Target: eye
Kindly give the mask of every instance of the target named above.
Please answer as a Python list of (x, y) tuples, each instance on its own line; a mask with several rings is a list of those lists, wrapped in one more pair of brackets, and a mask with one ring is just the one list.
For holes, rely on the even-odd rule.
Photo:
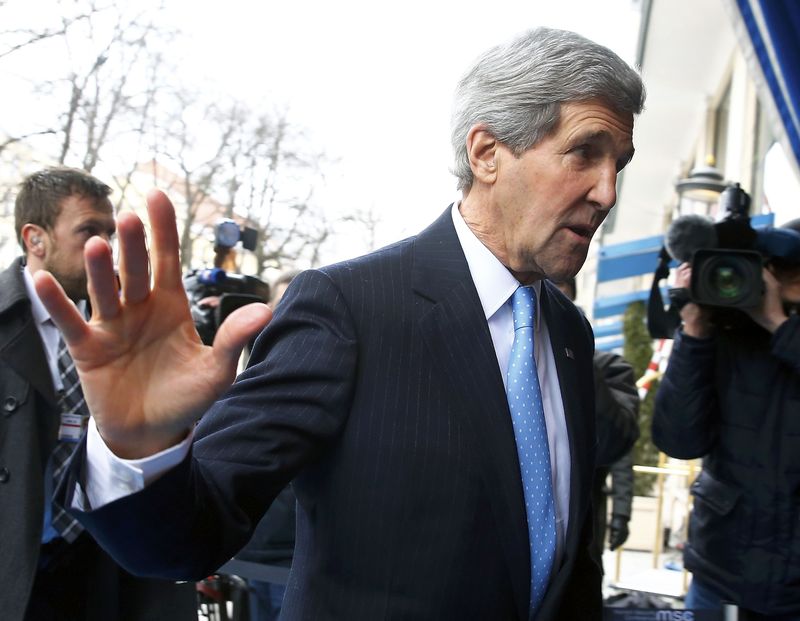
[(630, 155), (625, 157), (618, 160), (616, 164), (616, 169), (618, 173), (622, 171), (630, 162), (634, 156)]
[(571, 149), (570, 152), (584, 159), (589, 159), (592, 154), (592, 149), (591, 145), (587, 144), (581, 144)]

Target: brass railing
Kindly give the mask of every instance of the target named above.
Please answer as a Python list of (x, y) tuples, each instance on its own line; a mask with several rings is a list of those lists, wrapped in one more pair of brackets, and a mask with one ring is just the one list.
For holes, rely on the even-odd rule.
[[(652, 556), (652, 567), (657, 570), (663, 548), (663, 518), (664, 496), (664, 483), (666, 475), (674, 475), (686, 477), (686, 489), (688, 490), (701, 468), (699, 460), (667, 464), (667, 456), (663, 453), (659, 453), (658, 466), (649, 466), (637, 465), (633, 466), (634, 473), (657, 474), (656, 484), (657, 502), (655, 516), (655, 532), (653, 537)], [(623, 546), (616, 550), (615, 565), (615, 583), (620, 581)], [(686, 504), (684, 524), (688, 524), (689, 514), (691, 510), (691, 496), (687, 494), (688, 499)], [(683, 593), (685, 594), (688, 587), (689, 575), (684, 568), (683, 573)]]

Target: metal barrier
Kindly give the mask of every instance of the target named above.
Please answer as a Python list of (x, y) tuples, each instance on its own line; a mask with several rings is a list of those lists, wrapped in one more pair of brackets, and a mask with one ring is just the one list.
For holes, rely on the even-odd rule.
[[(654, 523), (650, 549), (650, 569), (644, 569), (633, 574), (629, 571), (625, 581), (621, 580), (625, 546), (618, 548), (614, 557), (613, 578), (610, 582), (610, 586), (623, 592), (638, 592), (674, 600), (682, 600), (687, 592), (690, 576), (683, 567), (677, 568), (682, 572), (679, 585), (673, 572), (676, 568), (662, 569), (661, 566), (666, 543), (664, 526), (665, 502), (665, 482), (668, 475), (680, 476), (683, 484), (678, 483), (679, 491), (677, 497), (681, 499), (685, 496), (686, 503), (685, 507), (679, 507), (682, 525), (687, 525), (691, 508), (691, 499), (688, 490), (701, 468), (699, 460), (686, 461), (673, 460), (670, 464), (666, 455), (660, 452), (657, 466), (634, 465), (634, 474), (656, 474)], [(708, 617), (705, 611), (684, 611), (692, 614), (688, 616), (683, 615), (684, 610), (668, 610), (671, 616), (664, 614), (654, 616), (658, 610), (648, 609), (639, 609), (643, 616), (637, 616), (630, 612), (619, 613), (614, 619), (659, 619), (680, 621), (686, 619), (722, 619), (727, 617)], [(639, 503), (639, 511), (634, 510), (634, 520), (636, 515), (642, 520), (642, 505)], [(646, 545), (647, 537), (643, 541), (639, 530), (639, 546)], [(614, 610), (638, 610), (635, 608), (619, 608)], [(637, 526), (634, 522), (633, 528), (642, 528), (642, 523)], [(645, 554), (649, 550), (639, 547)], [(640, 557), (637, 562), (641, 563), (644, 559)]]

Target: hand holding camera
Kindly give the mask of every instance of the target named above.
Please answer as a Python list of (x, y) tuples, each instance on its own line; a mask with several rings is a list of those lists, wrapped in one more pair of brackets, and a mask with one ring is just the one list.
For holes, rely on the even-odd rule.
[[(788, 318), (784, 308), (780, 282), (767, 267), (762, 267), (761, 278), (764, 286), (763, 294), (759, 296), (757, 306), (741, 307), (741, 310), (751, 317), (754, 321), (772, 333)], [(713, 308), (699, 303), (695, 303), (690, 296), (688, 301), (680, 307), (680, 314), (684, 333), (695, 338), (707, 338), (713, 334)], [(689, 290), (692, 280), (692, 267), (690, 263), (683, 263), (677, 268), (675, 286)]]
[[(712, 335), (713, 329), (711, 321), (712, 311), (708, 308), (690, 300), (681, 306), (680, 313), (684, 333), (695, 338), (706, 338)], [(676, 276), (675, 287), (679, 289), (689, 290), (692, 276), (692, 268), (690, 263), (683, 263), (677, 268)]]

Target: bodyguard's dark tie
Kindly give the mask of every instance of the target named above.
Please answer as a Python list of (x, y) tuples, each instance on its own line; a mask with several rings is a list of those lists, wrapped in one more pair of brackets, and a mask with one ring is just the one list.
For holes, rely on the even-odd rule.
[(535, 291), (529, 287), (519, 287), (512, 296), (512, 307), (514, 327), (514, 337), (507, 375), (507, 396), (511, 413), (521, 471), (529, 534), (531, 565), (531, 610), (535, 612), (540, 605), (547, 587), (556, 549), (556, 530), (554, 500), (551, 475), (550, 456), (541, 390), (539, 383), (534, 352), (534, 333), (536, 306)]
[[(59, 395), (59, 404), (61, 412), (61, 422), (58, 442), (51, 456), (54, 487), (76, 446), (89, 415), (74, 363), (63, 340), (59, 336), (58, 351), (58, 368), (62, 383), (62, 389)], [(82, 526), (59, 504), (52, 502), (52, 525), (67, 542), (73, 542), (83, 530)]]

